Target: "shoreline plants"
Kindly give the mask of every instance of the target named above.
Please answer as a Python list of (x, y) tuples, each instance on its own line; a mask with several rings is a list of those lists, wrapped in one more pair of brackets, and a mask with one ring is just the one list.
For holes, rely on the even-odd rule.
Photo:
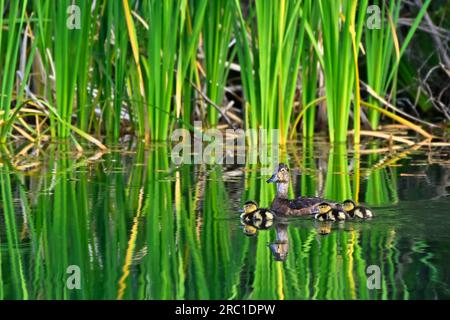
[[(132, 134), (148, 142), (168, 140), (173, 129), (179, 127), (193, 128), (194, 121), (202, 121), (203, 127), (270, 129), (279, 129), (279, 141), (284, 144), (300, 135), (311, 139), (318, 130), (327, 132), (330, 142), (347, 142), (349, 129), (353, 129), (354, 143), (359, 144), (362, 124), (376, 131), (383, 115), (419, 132), (414, 120), (406, 121), (397, 105), (398, 100), (400, 64), (414, 35), (421, 27), (431, 1), (426, 0), (411, 18), (407, 28), (399, 24), (405, 4), (400, 1), (363, 1), (307, 0), (254, 1), (158, 0), (143, 1), (133, 0), (111, 1), (16, 1), (0, 0), (0, 143), (20, 137), (33, 141), (82, 138), (100, 145), (117, 143), (124, 134)], [(379, 14), (379, 28), (368, 27), (368, 19), (374, 19), (374, 14)], [(248, 143), (256, 143), (256, 137), (249, 137)]]

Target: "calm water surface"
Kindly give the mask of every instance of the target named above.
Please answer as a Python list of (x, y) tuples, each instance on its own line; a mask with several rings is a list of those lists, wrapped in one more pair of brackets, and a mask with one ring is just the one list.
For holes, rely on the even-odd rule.
[[(226, 166), (218, 165), (172, 165), (167, 147), (159, 146), (148, 149), (140, 147), (99, 155), (92, 152), (81, 155), (72, 154), (65, 146), (51, 146), (47, 151), (25, 158), (3, 156), (0, 169), (1, 185), (0, 222), (0, 298), (5, 299), (420, 299), (450, 299), (450, 245), (449, 150), (414, 150), (389, 156), (382, 153), (361, 156), (360, 165), (351, 153), (341, 153), (321, 147), (291, 147), (285, 156), (292, 170), (292, 195), (322, 195), (337, 199), (358, 194), (361, 201), (373, 208), (376, 216), (372, 221), (320, 224), (310, 218), (299, 218), (276, 223), (266, 230), (257, 230), (255, 235), (248, 236), (240, 222), (238, 211), (246, 200), (256, 200), (262, 207), (269, 207), (274, 195), (274, 185), (264, 183), (268, 175), (262, 175), (257, 165)], [(370, 266), (380, 271), (379, 282), (370, 277), (369, 282), (380, 288), (368, 288), (367, 282), (372, 273)], [(360, 171), (360, 183), (355, 176), (355, 171)], [(80, 283), (74, 277), (79, 269)]]

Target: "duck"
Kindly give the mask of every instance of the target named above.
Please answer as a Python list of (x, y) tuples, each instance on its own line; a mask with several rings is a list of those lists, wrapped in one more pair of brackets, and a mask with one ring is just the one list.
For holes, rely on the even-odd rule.
[(258, 228), (267, 228), (271, 226), (274, 218), (274, 214), (270, 210), (263, 208), (259, 208), (257, 202), (251, 200), (244, 203), (243, 212), (240, 217), (242, 222), (248, 224), (252, 224)]
[(333, 207), (337, 205), (337, 203), (318, 197), (299, 197), (292, 200), (288, 199), (288, 192), (290, 177), (289, 169), (287, 165), (283, 163), (280, 163), (271, 177), (267, 181), (267, 183), (276, 183), (276, 195), (271, 205), (270, 210), (274, 212), (279, 216), (283, 216), (287, 217), (292, 216), (303, 216), (312, 215), (320, 213), (317, 205), (325, 201)]
[(351, 218), (356, 219), (354, 218), (365, 219), (369, 219), (374, 217), (374, 214), (372, 210), (366, 207), (358, 205), (353, 201), (353, 200), (349, 199), (343, 202), (342, 206), (344, 210)]
[(319, 212), (320, 213), (315, 214), (315, 219), (319, 221), (343, 221), (347, 220), (348, 216), (346, 212), (344, 211), (340, 205), (332, 205), (326, 202), (323, 202), (317, 205)]

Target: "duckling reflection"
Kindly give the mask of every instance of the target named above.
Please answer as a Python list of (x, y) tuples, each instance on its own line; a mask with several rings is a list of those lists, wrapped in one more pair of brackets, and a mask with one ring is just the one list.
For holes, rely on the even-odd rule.
[(258, 229), (254, 226), (251, 224), (245, 224), (244, 222), (243, 227), (243, 233), (248, 236), (251, 237), (256, 236), (258, 232)]
[(331, 233), (332, 229), (332, 221), (317, 221), (315, 225), (316, 228), (319, 235), (327, 235)]
[(273, 223), (273, 220), (257, 220), (249, 222), (245, 222), (241, 220), (241, 224), (243, 225), (243, 233), (248, 236), (255, 236), (258, 234), (259, 230), (266, 230), (272, 227)]
[(289, 224), (280, 222), (275, 225), (276, 233), (276, 239), (274, 243), (269, 244), (269, 247), (273, 256), (275, 261), (282, 261), (282, 262), (286, 261), (289, 249), (288, 234), (287, 229), (288, 231), (288, 225)]

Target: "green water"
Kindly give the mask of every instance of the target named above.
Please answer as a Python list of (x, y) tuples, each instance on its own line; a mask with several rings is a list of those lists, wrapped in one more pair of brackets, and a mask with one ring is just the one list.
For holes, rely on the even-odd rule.
[[(268, 175), (261, 175), (258, 165), (223, 166), (219, 165), (172, 165), (167, 147), (121, 147), (110, 153), (96, 156), (93, 152), (77, 155), (64, 146), (51, 145), (45, 150), (26, 157), (12, 157), (3, 153), (0, 169), (0, 299), (422, 299), (450, 299), (450, 222), (449, 173), (448, 150), (417, 150), (385, 159), (385, 154), (362, 155), (359, 163), (352, 153), (336, 153), (324, 147), (290, 147), (284, 156), (289, 162), (293, 177), (291, 195), (323, 195), (334, 198), (355, 197), (359, 186), (359, 199), (374, 209), (376, 216), (372, 221), (335, 223), (330, 226), (321, 225), (309, 218), (298, 218), (258, 231), (255, 237), (244, 235), (238, 212), (244, 201), (251, 199), (258, 201), (261, 206), (269, 206), (274, 194), (274, 185), (264, 183)], [(380, 271), (379, 289), (367, 287), (369, 265), (378, 266)], [(68, 287), (67, 282), (73, 280), (69, 266), (80, 267), (79, 289)], [(276, 249), (286, 255), (284, 261), (278, 261)], [(21, 171), (13, 168), (29, 164), (29, 170)], [(355, 170), (360, 172), (360, 184), (355, 177)], [(325, 230), (328, 235), (319, 234)]]

